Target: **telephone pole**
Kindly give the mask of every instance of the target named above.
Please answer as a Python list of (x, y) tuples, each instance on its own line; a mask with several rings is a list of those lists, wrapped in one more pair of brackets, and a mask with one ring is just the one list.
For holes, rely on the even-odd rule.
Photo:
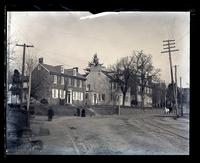
[[(161, 53), (168, 53), (169, 55), (170, 68), (171, 76), (171, 80), (173, 91), (173, 95), (176, 102), (175, 90), (174, 85), (173, 73), (172, 66), (172, 64), (171, 53), (179, 50), (177, 49), (173, 49), (176, 47), (171, 45), (175, 45), (175, 40), (165, 40), (162, 42), (166, 44), (163, 44), (164, 47), (162, 48), (166, 51), (162, 51)], [(178, 115), (177, 116), (178, 118)]]
[(183, 116), (183, 111), (182, 98), (182, 78), (180, 76), (180, 97), (181, 111), (181, 116)]
[(21, 44), (16, 44), (16, 46), (20, 46), (23, 47), (23, 55), (22, 70), (21, 85), (21, 96), (20, 103), (20, 107), (22, 110), (23, 100), (23, 88), (24, 76), (25, 62), (25, 52), (26, 48), (31, 47), (35, 47), (32, 45), (28, 45), (24, 43), (24, 44), (19, 45)]
[(177, 65), (174, 66), (175, 70), (175, 104), (177, 111), (177, 116), (179, 116), (179, 111), (177, 103), (177, 92), (178, 94), (177, 86), (178, 88), (177, 83), (178, 85), (177, 80)]
[(164, 82), (164, 108), (166, 108), (166, 90), (165, 79)]

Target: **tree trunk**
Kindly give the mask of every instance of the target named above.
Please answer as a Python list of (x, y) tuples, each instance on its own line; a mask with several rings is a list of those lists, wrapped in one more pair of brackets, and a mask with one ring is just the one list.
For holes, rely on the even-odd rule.
[(144, 92), (142, 90), (141, 95), (141, 101), (142, 99), (141, 106), (141, 107), (144, 111)]
[(125, 104), (126, 92), (123, 92), (123, 104), (121, 105), (125, 106)]
[(138, 86), (136, 84), (135, 94), (135, 98), (137, 105), (138, 108)]

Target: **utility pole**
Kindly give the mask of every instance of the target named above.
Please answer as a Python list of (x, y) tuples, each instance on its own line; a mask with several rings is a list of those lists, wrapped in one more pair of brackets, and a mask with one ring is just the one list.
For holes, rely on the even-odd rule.
[[(178, 49), (174, 49), (175, 47), (176, 46), (172, 46), (170, 45), (175, 45), (175, 40), (166, 40), (162, 41), (167, 44), (163, 44), (164, 47), (162, 48), (167, 50), (165, 51), (160, 52), (162, 53), (168, 53), (169, 55), (170, 68), (171, 76), (171, 80), (173, 91), (173, 93), (175, 101), (176, 101), (176, 97), (175, 93), (174, 82), (173, 75), (172, 64), (171, 53), (177, 51), (178, 51)], [(178, 115), (177, 116), (178, 118)]]
[(119, 84), (117, 84), (118, 94), (118, 115), (120, 115), (120, 108), (121, 110), (120, 105), (120, 88)]
[(22, 46), (23, 48), (23, 55), (22, 70), (21, 85), (21, 94), (20, 107), (22, 110), (23, 98), (23, 88), (24, 76), (25, 62), (25, 51), (27, 46), (27, 48), (30, 47), (35, 47), (32, 45), (26, 45), (25, 43), (23, 44), (19, 45), (21, 44), (16, 44), (16, 46)]
[(164, 81), (164, 108), (166, 108), (166, 93), (165, 80)]
[(181, 116), (183, 116), (183, 111), (182, 98), (182, 78), (180, 76), (180, 96), (181, 110)]
[(177, 101), (177, 95), (178, 91), (177, 86), (178, 82), (177, 84), (177, 65), (174, 66), (175, 70), (175, 104), (177, 111), (177, 116), (179, 116), (179, 111)]

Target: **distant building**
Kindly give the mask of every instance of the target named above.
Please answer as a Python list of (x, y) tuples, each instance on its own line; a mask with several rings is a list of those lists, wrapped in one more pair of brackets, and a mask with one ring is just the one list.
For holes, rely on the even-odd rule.
[(43, 63), (43, 58), (39, 58), (39, 63), (32, 73), (32, 96), (36, 98), (38, 100), (44, 99), (48, 100), (49, 103), (54, 104), (84, 104), (85, 88), (85, 81), (87, 79), (78, 72), (78, 67), (75, 67), (71, 69), (64, 69), (63, 65), (54, 66), (46, 64)]
[(185, 104), (189, 104), (190, 102), (190, 89), (188, 88), (183, 88), (182, 90), (183, 94), (182, 92), (183, 96), (183, 103)]
[(166, 97), (167, 90), (166, 85), (164, 82), (153, 82), (152, 85), (152, 101), (153, 107), (165, 107), (165, 101), (167, 100)]
[[(18, 93), (13, 95), (12, 91), (15, 90), (16, 90), (16, 88), (16, 86), (13, 86), (13, 84), (9, 84), (8, 86), (7, 99), (7, 104), (20, 104), (20, 97)], [(28, 85), (29, 81), (29, 76), (24, 76), (23, 85), (23, 105), (27, 105), (26, 104), (28, 97), (28, 87), (29, 89)], [(21, 88), (17, 88), (18, 89), (19, 89)], [(22, 90), (18, 90), (20, 91)]]
[[(142, 104), (142, 84), (140, 75), (136, 75), (138, 76), (134, 77), (138, 79), (135, 79), (135, 83), (133, 79), (132, 81), (131, 88), (131, 105), (134, 106), (139, 106), (139, 108)], [(145, 84), (143, 92), (144, 96), (144, 107), (152, 107), (153, 103), (152, 94), (153, 89), (152, 88), (152, 81), (150, 77), (147, 81), (147, 83)]]

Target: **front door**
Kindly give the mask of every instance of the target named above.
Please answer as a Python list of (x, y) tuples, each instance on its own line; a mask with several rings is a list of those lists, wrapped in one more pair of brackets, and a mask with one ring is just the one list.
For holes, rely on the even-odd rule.
[(67, 91), (67, 103), (71, 103), (71, 91)]

